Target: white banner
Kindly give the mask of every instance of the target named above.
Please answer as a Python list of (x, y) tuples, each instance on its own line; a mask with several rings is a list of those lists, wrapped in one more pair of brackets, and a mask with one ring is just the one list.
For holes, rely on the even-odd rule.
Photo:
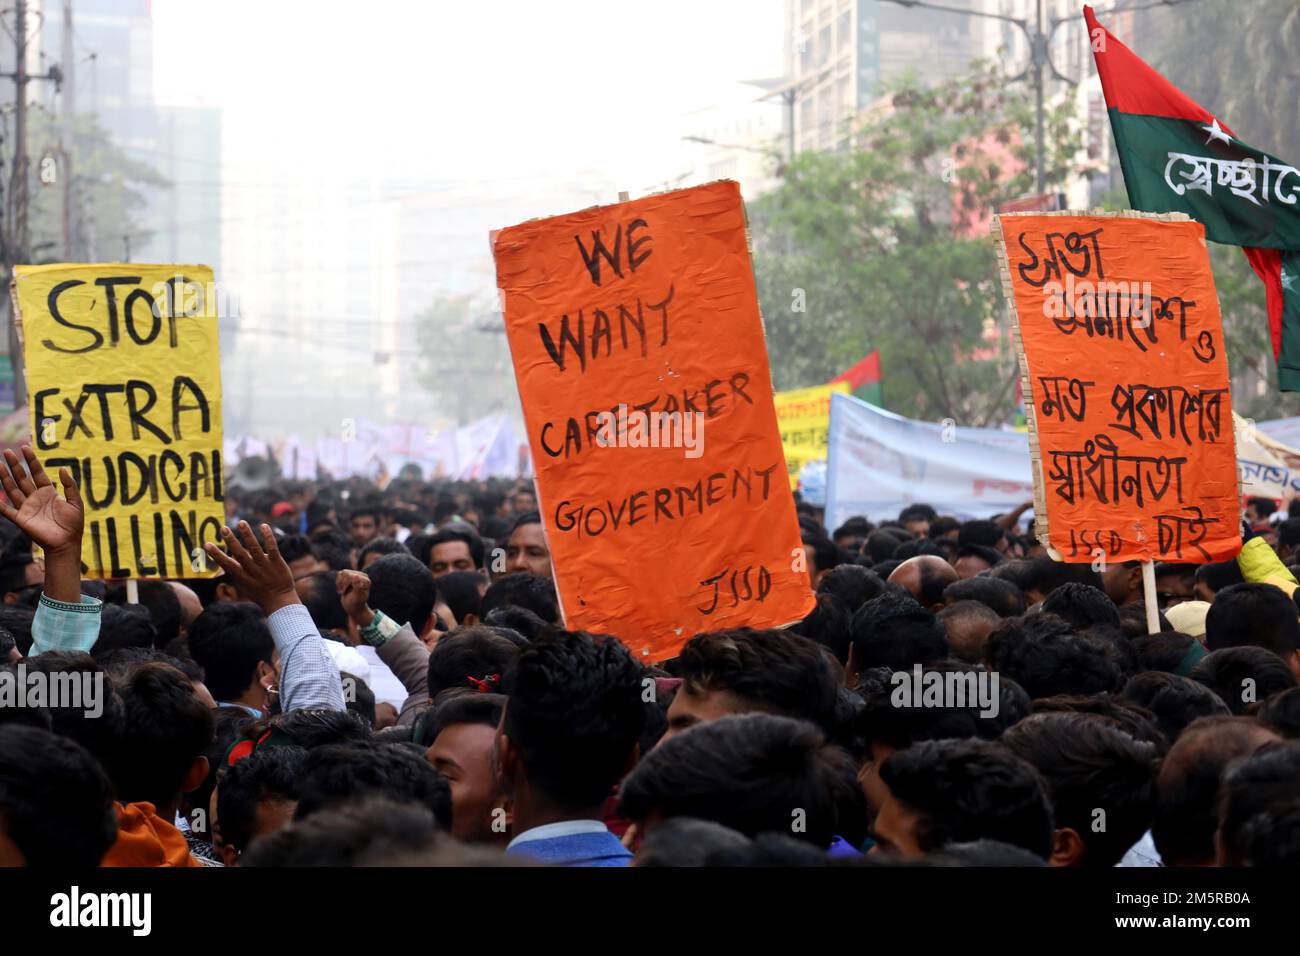
[(845, 394), (834, 394), (831, 399), (825, 525), (832, 530), (854, 515), (874, 520), (896, 519), (901, 509), (912, 502), (932, 505), (938, 512), (967, 520), (1011, 511), (1034, 497), (1026, 433), (926, 423), (904, 418)]

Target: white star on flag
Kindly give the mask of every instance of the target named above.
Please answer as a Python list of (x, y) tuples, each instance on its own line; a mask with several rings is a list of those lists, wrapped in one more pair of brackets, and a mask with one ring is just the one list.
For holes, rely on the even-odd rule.
[(1209, 138), (1207, 138), (1207, 144), (1217, 139), (1222, 141), (1227, 144), (1231, 144), (1231, 138), (1221, 127), (1216, 118), (1212, 120), (1212, 125), (1203, 125), (1201, 128), (1209, 133)]
[(1282, 268), (1279, 273), (1280, 279), (1280, 283), (1285, 290), (1290, 291), (1295, 291), (1294, 287), (1295, 275)]

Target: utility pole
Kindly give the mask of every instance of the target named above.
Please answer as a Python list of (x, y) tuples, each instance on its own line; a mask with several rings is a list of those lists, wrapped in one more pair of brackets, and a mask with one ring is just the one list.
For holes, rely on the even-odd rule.
[(72, 0), (64, 0), (61, 45), (63, 80), (61, 94), (61, 118), (60, 151), (63, 168), (59, 171), (63, 177), (63, 253), (65, 261), (78, 261), (74, 247), (76, 232), (73, 169), (73, 160), (75, 136), (74, 128), (76, 104)]
[[(1008, 80), (1014, 82), (1028, 78), (1031, 71), (1035, 95), (1036, 110), (1035, 123), (1036, 189), (1041, 196), (1046, 190), (1046, 167), (1044, 137), (1045, 113), (1045, 71), (1049, 70), (1056, 79), (1075, 86), (1078, 81), (1064, 75), (1057, 70), (1050, 57), (1051, 40), (1062, 25), (1077, 18), (1054, 17), (1049, 32), (1044, 32), (1044, 0), (1034, 0), (1036, 9), (1035, 25), (1031, 27), (1028, 19), (927, 2), (923, 0), (887, 0), (904, 7), (928, 9), (980, 18), (997, 20), (1014, 25), (1024, 34), (1030, 51), (1030, 62), (1025, 71)], [(1184, 0), (1162, 0), (1166, 3), (1178, 3)]]
[[(62, 73), (58, 65), (52, 66), (44, 74), (30, 74), (27, 68), (28, 24), (28, 0), (14, 0), (14, 23), (15, 56), (14, 71), (0, 76), (14, 81), (14, 150), (7, 203), (3, 255), (2, 293), (7, 291), (16, 264), (24, 263), (30, 258), (28, 228), (29, 182), (27, 148), (27, 85), (34, 80), (52, 80), (59, 91), (62, 83)], [(14, 404), (18, 405), (25, 400), (26, 393), (21, 354), (11, 304), (7, 304), (9, 356), (13, 371)], [(9, 295), (3, 295), (5, 302), (9, 303)]]

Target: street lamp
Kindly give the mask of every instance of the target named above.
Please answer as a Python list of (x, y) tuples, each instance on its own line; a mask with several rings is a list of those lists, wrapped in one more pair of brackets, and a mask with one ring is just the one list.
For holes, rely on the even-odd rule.
[[(1044, 144), (1044, 67), (1050, 69), (1054, 77), (1072, 86), (1079, 82), (1064, 75), (1054, 67), (1050, 55), (1050, 44), (1060, 26), (1076, 20), (1076, 16), (1052, 18), (1049, 33), (1044, 33), (1044, 0), (1036, 0), (1035, 24), (1031, 26), (1028, 19), (926, 2), (922, 0), (883, 0), (908, 8), (923, 8), (989, 19), (994, 19), (1013, 24), (1020, 29), (1028, 41), (1031, 57), (1028, 67), (1020, 74), (1011, 78), (1012, 82), (1023, 80), (1032, 72), (1036, 99), (1035, 140), (1036, 164), (1036, 193), (1041, 194), (1046, 192)], [(1125, 12), (1160, 6), (1173, 6), (1188, 0), (1153, 0), (1153, 2), (1108, 8), (1102, 13)]]

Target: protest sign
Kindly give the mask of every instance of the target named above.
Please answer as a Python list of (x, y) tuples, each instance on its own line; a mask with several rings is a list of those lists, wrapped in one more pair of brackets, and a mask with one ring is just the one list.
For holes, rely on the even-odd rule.
[(510, 227), (493, 236), (506, 327), (536, 473), (537, 489), (566, 625), (616, 634), (647, 662), (675, 656), (682, 643), (699, 631), (740, 626), (780, 626), (805, 617), (814, 603), (788, 483), (748, 247), (744, 212), (737, 183), (724, 181)]
[(1023, 432), (961, 427), (917, 421), (884, 410), (849, 395), (835, 395), (831, 398), (825, 520), (826, 528), (834, 529), (856, 515), (879, 521), (896, 519), (903, 508), (910, 503), (927, 503), (943, 514), (967, 520), (1013, 511), (1034, 495), (1027, 438)]
[(1055, 555), (1068, 562), (1168, 561), (1201, 563), (1231, 558), (1240, 548), (1238, 481), (1228, 371), (1218, 303), (1202, 226), (1180, 214), (1123, 214), (1050, 213), (1002, 215), (993, 224), (1005, 290), (1016, 318), (1036, 493), (1036, 532)]
[(33, 446), (51, 474), (66, 466), (78, 483), (87, 512), (82, 558), (88, 578), (188, 578), (214, 575), (201, 548), (205, 542), (221, 543), (219, 530), (223, 522), (222, 402), (216, 297), (211, 269), (198, 265), (55, 264), (16, 267), (11, 292), (23, 344)]
[(847, 381), (832, 384), (776, 393), (774, 401), (791, 488), (797, 487), (799, 472), (806, 463), (813, 460), (826, 460), (831, 396), (836, 392), (846, 393), (850, 390)]

